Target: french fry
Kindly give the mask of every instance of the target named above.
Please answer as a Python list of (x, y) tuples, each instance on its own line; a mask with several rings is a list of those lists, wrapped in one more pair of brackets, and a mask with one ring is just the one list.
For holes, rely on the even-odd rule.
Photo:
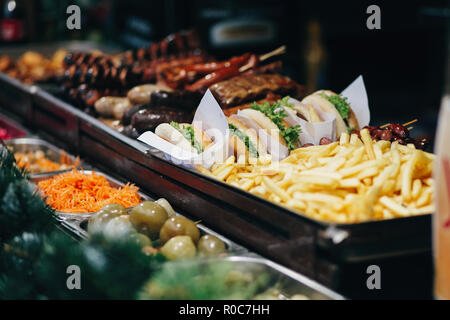
[(343, 133), (342, 133), (340, 137), (340, 141), (339, 143), (341, 146), (349, 143), (349, 135), (345, 132)]
[(376, 142), (376, 145), (380, 146), (378, 147), (383, 151), (381, 152), (386, 152), (388, 148), (390, 148), (391, 143), (388, 141), (384, 140), (380, 140)]
[(340, 186), (342, 188), (356, 188), (360, 185), (360, 181), (358, 179), (354, 178), (348, 178), (350, 179), (345, 179), (339, 180)]
[(254, 181), (250, 179), (249, 179), (245, 181), (243, 181), (243, 182), (240, 186), (242, 189), (247, 191), (251, 188), (253, 187), (254, 183)]
[(309, 201), (314, 201), (328, 203), (326, 202), (335, 203), (341, 203), (342, 205), (342, 199), (339, 197), (328, 195), (321, 193), (307, 193), (295, 192), (293, 195), (294, 198), (298, 200)]
[(381, 163), (381, 160), (370, 160), (354, 166), (347, 168), (342, 169), (338, 172), (345, 178), (346, 177), (352, 176), (359, 173), (359, 172), (367, 170), (374, 167), (378, 167)]
[(294, 181), (297, 183), (306, 184), (334, 189), (339, 185), (339, 181), (336, 179), (332, 177), (323, 176), (315, 175), (317, 176), (311, 175), (300, 175), (296, 177)]
[(348, 160), (344, 166), (349, 168), (353, 166), (362, 161), (362, 158), (364, 154), (365, 150), (365, 148), (361, 146), (361, 147), (356, 150), (353, 154), (353, 157)]
[(433, 205), (430, 205), (426, 206), (419, 208), (410, 209), (411, 213), (414, 215), (429, 214), (427, 213), (434, 212), (435, 210), (435, 206)]
[(417, 199), (417, 198), (419, 195), (422, 188), (422, 184), (420, 179), (415, 179), (412, 186), (412, 190), (411, 195), (413, 199)]
[(289, 194), (285, 191), (279, 187), (270, 179), (266, 177), (263, 177), (263, 182), (267, 189), (279, 196), (282, 200), (287, 202), (290, 198)]
[(386, 219), (391, 219), (395, 217), (390, 210), (386, 209), (383, 209), (383, 218)]
[(365, 170), (360, 172), (357, 176), (357, 179), (362, 180), (366, 178), (374, 176), (380, 173), (378, 167), (374, 166), (372, 167), (370, 167)]
[(216, 177), (209, 171), (209, 170), (198, 164), (196, 165), (195, 166), (195, 167), (199, 172), (208, 176)]
[(393, 200), (386, 196), (382, 196), (379, 201), (382, 204), (393, 213), (399, 216), (405, 217), (410, 215), (410, 211), (406, 208), (397, 203)]
[(373, 148), (373, 144), (372, 139), (368, 130), (369, 129), (364, 129), (360, 131), (361, 138), (364, 144), (368, 156), (371, 160), (375, 159), (375, 156)]
[(432, 194), (432, 192), (430, 188), (426, 188), (419, 197), (416, 202), (416, 206), (419, 207), (425, 206), (431, 202)]
[(373, 144), (373, 149), (375, 156), (376, 159), (381, 159), (383, 157), (383, 153), (379, 144)]
[(310, 122), (321, 122), (321, 120), (318, 115), (315, 111), (312, 106), (309, 106), (308, 110), (309, 112), (310, 118)]
[(388, 195), (393, 193), (395, 188), (395, 180), (391, 179), (387, 180), (381, 184), (375, 184), (378, 185), (381, 187), (381, 191), (380, 191), (382, 195)]
[(362, 142), (359, 138), (357, 134), (351, 134), (350, 140), (350, 144), (352, 145), (359, 146), (357, 147), (362, 146), (363, 146), (363, 144)]
[(218, 173), (216, 177), (220, 180), (224, 180), (230, 175), (234, 168), (232, 167), (234, 166), (226, 166), (225, 168)]
[(402, 176), (401, 193), (404, 201), (410, 201), (412, 196), (411, 192), (411, 188), (414, 171), (416, 163), (419, 161), (420, 153), (420, 152), (416, 150), (405, 166), (404, 172), (403, 172)]

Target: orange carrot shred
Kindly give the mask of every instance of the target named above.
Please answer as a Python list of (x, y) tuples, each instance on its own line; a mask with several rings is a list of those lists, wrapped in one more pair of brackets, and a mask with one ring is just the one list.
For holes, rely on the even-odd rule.
[(73, 169), (72, 171), (57, 175), (52, 178), (38, 182), (38, 186), (42, 191), (45, 198), (46, 196), (46, 203), (57, 211), (69, 213), (87, 213), (96, 212), (106, 205), (114, 203), (122, 205), (127, 208), (139, 204), (141, 199), (138, 193), (139, 188), (134, 185), (129, 183), (122, 187), (118, 188), (113, 188), (105, 177), (94, 172), (91, 174), (86, 174)]

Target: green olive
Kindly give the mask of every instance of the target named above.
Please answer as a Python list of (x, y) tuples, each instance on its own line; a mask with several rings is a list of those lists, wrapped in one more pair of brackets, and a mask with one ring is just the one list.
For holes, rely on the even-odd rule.
[(198, 243), (198, 250), (200, 255), (207, 256), (216, 256), (224, 252), (225, 252), (225, 246), (224, 242), (220, 240), (220, 239), (213, 235), (205, 235), (200, 238), (200, 239)]
[(105, 237), (110, 238), (122, 238), (127, 237), (131, 234), (135, 232), (135, 231), (127, 215), (122, 215), (112, 219), (104, 226), (103, 233)]
[(149, 246), (153, 245), (150, 239), (150, 238), (143, 234), (139, 233), (133, 233), (128, 237), (130, 237), (130, 241), (133, 241), (142, 247)]
[(88, 221), (88, 233), (92, 234), (94, 233), (101, 232), (106, 224), (112, 219), (121, 216), (122, 214), (118, 212), (113, 212), (100, 210), (99, 212), (91, 216)]
[(160, 234), (160, 240), (162, 244), (166, 243), (170, 239), (176, 236), (185, 235), (190, 236), (195, 244), (199, 242), (200, 233), (195, 223), (188, 219), (184, 217), (180, 216), (176, 216), (169, 219), (165, 222), (161, 229)]
[(101, 210), (102, 211), (111, 212), (109, 213), (115, 214), (117, 213), (121, 215), (124, 215), (128, 213), (126, 208), (120, 204), (112, 203), (104, 206)]
[(148, 236), (152, 239), (156, 239), (158, 236), (161, 228), (165, 222), (168, 218), (167, 211), (159, 205), (153, 202), (149, 201), (144, 201), (132, 209), (130, 215), (130, 220), (133, 225), (139, 232), (143, 233)]
[(161, 253), (169, 260), (177, 260), (190, 259), (195, 257), (196, 253), (196, 249), (195, 245), (192, 240), (190, 236), (175, 236), (168, 241), (161, 249)]

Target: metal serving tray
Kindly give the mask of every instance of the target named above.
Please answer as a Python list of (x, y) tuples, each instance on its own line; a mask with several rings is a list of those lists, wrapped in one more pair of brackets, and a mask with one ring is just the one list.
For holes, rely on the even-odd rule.
[[(50, 160), (59, 163), (64, 153), (70, 159), (72, 163), (75, 163), (76, 157), (51, 144), (44, 140), (37, 138), (17, 138), (6, 141), (7, 146), (13, 153), (18, 152), (24, 153), (37, 151), (39, 150), (43, 151), (46, 157)], [(71, 170), (69, 169), (55, 171), (35, 173), (30, 174), (30, 177), (38, 177), (43, 175), (46, 176), (50, 174), (55, 174), (66, 171)], [(83, 167), (87, 169), (88, 165), (81, 162), (79, 168)]]
[(227, 266), (231, 272), (241, 272), (245, 274), (249, 274), (255, 277), (263, 274), (268, 276), (268, 283), (257, 293), (259, 294), (269, 289), (275, 288), (280, 293), (279, 300), (285, 300), (294, 295), (302, 295), (311, 300), (345, 300), (344, 297), (312, 280), (269, 260), (258, 257), (253, 257), (231, 256), (232, 257), (193, 260), (185, 261), (169, 262), (165, 265), (176, 264), (178, 268), (189, 267), (195, 266), (201, 270), (206, 267), (213, 268), (216, 266)]

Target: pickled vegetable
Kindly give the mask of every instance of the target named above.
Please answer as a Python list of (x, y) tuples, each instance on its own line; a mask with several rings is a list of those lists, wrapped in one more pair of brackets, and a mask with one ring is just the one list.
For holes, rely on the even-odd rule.
[(105, 237), (110, 238), (119, 238), (117, 239), (128, 237), (133, 233), (135, 232), (135, 230), (129, 220), (128, 216), (124, 215), (122, 215), (112, 219), (104, 226), (103, 233)]
[(190, 236), (183, 235), (185, 236), (176, 236), (168, 240), (166, 244), (161, 248), (161, 252), (167, 259), (172, 260), (176, 260), (191, 259), (195, 257), (196, 253), (196, 249), (195, 245)]
[(224, 242), (220, 240), (220, 239), (213, 235), (205, 235), (200, 238), (200, 239), (198, 243), (198, 247), (199, 255), (206, 256), (217, 256), (222, 253), (225, 252), (225, 246)]
[(146, 247), (149, 246), (149, 248), (152, 244), (150, 238), (143, 234), (139, 233), (133, 233), (129, 235), (130, 240), (135, 242), (142, 247)]
[(168, 215), (165, 209), (156, 203), (149, 201), (145, 201), (135, 206), (131, 211), (130, 216), (130, 220), (134, 227), (140, 232), (148, 236), (152, 239), (156, 239), (158, 236), (163, 225), (166, 221), (168, 219)]
[(161, 198), (156, 201), (155, 202), (165, 209), (170, 219), (170, 217), (172, 217), (176, 216), (176, 213), (170, 204), (166, 199), (162, 198)]
[(120, 216), (123, 214), (118, 211), (113, 212), (100, 210), (100, 211), (89, 218), (88, 223), (88, 233), (93, 234), (93, 233), (102, 232), (106, 224), (112, 219)]
[(196, 244), (198, 243), (200, 236), (200, 232), (195, 223), (188, 219), (184, 217), (180, 216), (176, 216), (169, 219), (165, 222), (161, 229), (160, 234), (160, 241), (164, 244), (172, 238), (176, 236), (180, 236), (185, 235), (191, 237), (192, 241)]

